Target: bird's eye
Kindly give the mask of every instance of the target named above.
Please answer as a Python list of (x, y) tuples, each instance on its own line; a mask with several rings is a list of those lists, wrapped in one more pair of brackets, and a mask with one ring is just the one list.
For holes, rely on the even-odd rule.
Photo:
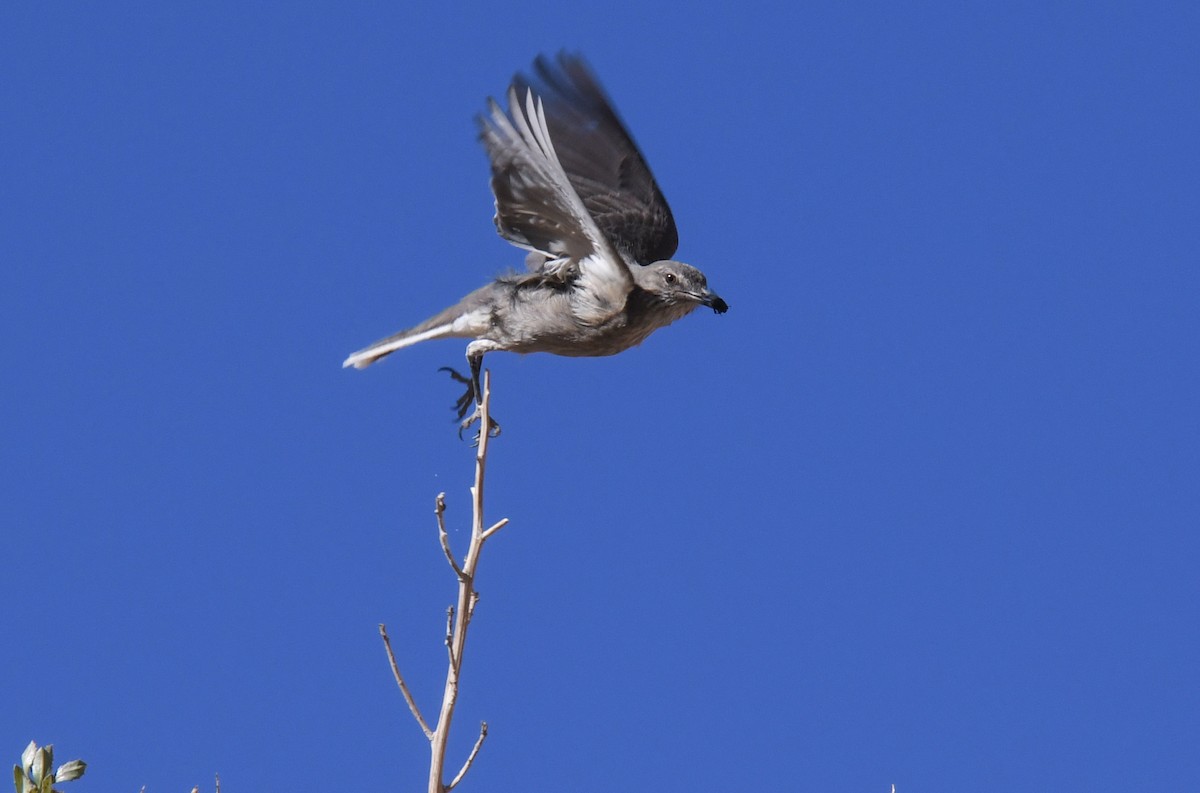
[(665, 274), (665, 280), (667, 284), (674, 284), (676, 280), (675, 274), (669, 272)]

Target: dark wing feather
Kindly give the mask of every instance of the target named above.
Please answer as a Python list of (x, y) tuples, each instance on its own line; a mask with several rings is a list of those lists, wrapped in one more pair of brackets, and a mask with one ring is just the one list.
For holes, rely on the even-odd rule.
[(514, 87), (509, 90), (507, 113), (493, 101), (489, 103), (489, 114), (480, 118), (482, 140), (492, 162), (492, 187), (495, 197), (497, 230), (505, 239), (532, 252), (534, 269), (547, 278), (571, 285), (573, 311), (583, 322), (602, 323), (623, 307), (634, 282), (628, 265), (595, 221), (567, 177), (556, 153), (541, 100), (528, 90), (522, 98)]
[(567, 177), (602, 232), (627, 261), (643, 264), (672, 257), (678, 247), (678, 236), (672, 213), (641, 153), (586, 63), (579, 57), (562, 52), (553, 61), (541, 55), (535, 62), (533, 78), (518, 74), (511, 84), (520, 98), (530, 91), (542, 101), (551, 140)]

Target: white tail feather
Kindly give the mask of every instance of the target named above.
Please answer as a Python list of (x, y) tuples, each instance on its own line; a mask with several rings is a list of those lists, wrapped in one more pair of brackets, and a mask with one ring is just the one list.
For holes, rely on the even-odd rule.
[(343, 368), (352, 367), (362, 369), (379, 359), (399, 349), (427, 340), (453, 335), (454, 323), (448, 323), (408, 336), (400, 335), (379, 341), (370, 346), (352, 354), (343, 362)]

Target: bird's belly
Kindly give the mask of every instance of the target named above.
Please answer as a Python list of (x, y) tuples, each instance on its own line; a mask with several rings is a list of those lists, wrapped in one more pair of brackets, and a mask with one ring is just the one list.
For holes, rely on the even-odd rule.
[(530, 340), (515, 351), (522, 352), (544, 352), (569, 357), (601, 357), (615, 355), (643, 342), (657, 327), (653, 325), (631, 325), (621, 322), (594, 328), (574, 327), (564, 333), (545, 334)]

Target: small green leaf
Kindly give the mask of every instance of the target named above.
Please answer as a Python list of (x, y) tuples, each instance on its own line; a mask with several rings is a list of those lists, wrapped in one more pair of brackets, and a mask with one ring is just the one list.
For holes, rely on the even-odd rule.
[(75, 780), (83, 775), (86, 769), (86, 763), (80, 759), (76, 759), (68, 762), (59, 767), (55, 774), (55, 782), (58, 783)]
[(25, 781), (27, 777), (25, 776), (24, 769), (20, 766), (14, 765), (14, 782), (16, 793), (25, 793)]

